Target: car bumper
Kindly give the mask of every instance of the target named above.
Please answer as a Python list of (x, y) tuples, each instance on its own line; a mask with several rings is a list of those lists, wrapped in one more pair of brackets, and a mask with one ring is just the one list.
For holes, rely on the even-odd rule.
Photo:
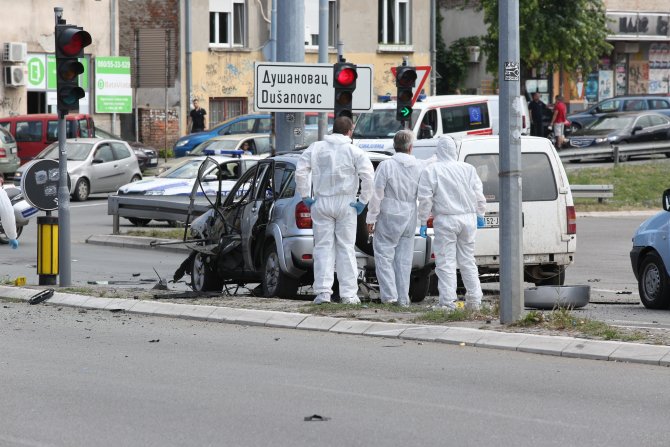
[(639, 263), (640, 255), (644, 247), (638, 246), (634, 246), (631, 251), (630, 254), (631, 264), (633, 272), (635, 276), (636, 280), (639, 280), (639, 276), (638, 267)]

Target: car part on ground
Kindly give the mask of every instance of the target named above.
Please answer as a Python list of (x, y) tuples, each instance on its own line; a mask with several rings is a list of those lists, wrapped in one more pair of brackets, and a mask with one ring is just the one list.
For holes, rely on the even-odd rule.
[(567, 286), (539, 286), (528, 288), (524, 290), (524, 306), (532, 308), (549, 310), (559, 308), (563, 308), (574, 309), (583, 307), (589, 303), (590, 299), (590, 286), (586, 285), (569, 285)]

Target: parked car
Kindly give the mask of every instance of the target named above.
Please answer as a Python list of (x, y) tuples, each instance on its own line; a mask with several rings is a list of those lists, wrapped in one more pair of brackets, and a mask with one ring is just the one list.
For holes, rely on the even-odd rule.
[[(71, 195), (74, 201), (85, 201), (91, 193), (105, 193), (114, 192), (121, 186), (127, 183), (141, 180), (142, 178), (136, 156), (125, 141), (91, 138), (81, 138), (66, 140), (67, 162), (67, 171), (70, 177), (71, 185)], [(51, 159), (58, 160), (59, 156), (58, 142), (49, 146), (37, 155), (36, 159)], [(20, 167), (16, 172), (14, 178), (15, 185), (20, 185), (21, 179), (29, 164)]]
[[(603, 115), (585, 127), (572, 133), (568, 139), (570, 147), (581, 148), (586, 148), (594, 146), (628, 143), (645, 143), (657, 141), (670, 142), (670, 118), (664, 115), (652, 112), (630, 113), (621, 112)], [(630, 155), (621, 154), (618, 161), (626, 161)], [(666, 152), (666, 157), (670, 157), (670, 152)]]
[[(50, 114), (29, 114), (27, 115), (17, 115), (0, 119), (0, 127), (4, 128), (10, 132), (16, 141), (19, 156), (23, 165), (34, 158), (44, 149), (53, 142), (58, 141), (58, 116)], [(94, 119), (88, 114), (66, 114), (66, 138), (86, 138), (95, 136)]]
[[(155, 148), (148, 146), (141, 142), (124, 140), (133, 150), (138, 160), (138, 163), (142, 172), (150, 168), (154, 168), (158, 166), (158, 152)], [(95, 136), (99, 138), (122, 140), (122, 138), (117, 136), (97, 127), (95, 129)]]
[(15, 172), (21, 164), (16, 143), (11, 134), (3, 128), (0, 128), (0, 177), (6, 177), (13, 176)]
[[(220, 207), (212, 208), (191, 223), (191, 233), (195, 238), (208, 240), (196, 247), (175, 273), (175, 278), (190, 274), (193, 288), (198, 291), (221, 290), (223, 284), (232, 283), (261, 282), (264, 296), (289, 297), (295, 295), (299, 286), (312, 283), (313, 249), (313, 239), (311, 213), (297, 193), (294, 175), (300, 153), (288, 153), (261, 160), (244, 174), (228, 194)], [(427, 293), (430, 274), (435, 265), (430, 256), (430, 242), (420, 237), (416, 232), (410, 296), (413, 301), (421, 301)], [(358, 230), (356, 240), (358, 264), (367, 281), (374, 281), (374, 259), (363, 212), (358, 219)], [(370, 157), (375, 166), (389, 156), (370, 152)]]
[(659, 95), (633, 95), (629, 96), (620, 96), (604, 100), (591, 107), (586, 110), (576, 113), (571, 113), (566, 118), (571, 122), (570, 127), (573, 132), (585, 127), (603, 115), (616, 112), (633, 112), (654, 111), (665, 115), (670, 116), (670, 97)]
[(644, 221), (638, 228), (632, 238), (632, 249), (630, 253), (631, 263), (633, 272), (638, 282), (639, 295), (642, 303), (647, 309), (665, 309), (670, 307), (670, 252), (670, 245), (667, 241), (670, 237), (670, 189), (663, 191), (662, 200), (662, 211)]
[(175, 157), (182, 157), (186, 155), (187, 151), (191, 151), (199, 144), (207, 140), (216, 136), (236, 134), (261, 133), (268, 134), (271, 132), (271, 115), (267, 114), (250, 114), (235, 117), (218, 124), (211, 129), (187, 135), (178, 139), (174, 146), (173, 151)]
[[(186, 156), (189, 157), (212, 155), (237, 156), (256, 155), (261, 157), (265, 157), (269, 156), (271, 152), (270, 141), (270, 135), (266, 134), (243, 134), (239, 135), (225, 135), (211, 138), (199, 144), (192, 151), (187, 151)], [(161, 173), (181, 163), (184, 158), (176, 158), (160, 165), (157, 172)], [(245, 143), (247, 143), (247, 155), (243, 149)]]

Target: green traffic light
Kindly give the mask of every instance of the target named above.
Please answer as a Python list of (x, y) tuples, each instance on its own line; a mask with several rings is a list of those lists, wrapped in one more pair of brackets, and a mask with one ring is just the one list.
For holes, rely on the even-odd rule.
[(411, 114), (412, 110), (411, 108), (407, 107), (403, 107), (400, 112), (403, 117), (407, 117)]

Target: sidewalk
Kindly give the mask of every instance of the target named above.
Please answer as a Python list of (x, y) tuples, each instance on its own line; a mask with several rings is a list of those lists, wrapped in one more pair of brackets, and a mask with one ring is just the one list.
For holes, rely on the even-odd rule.
[[(273, 328), (296, 329), (375, 337), (395, 338), (414, 341), (443, 343), (484, 348), (509, 350), (529, 353), (598, 360), (602, 360), (670, 366), (670, 347), (635, 343), (589, 340), (570, 337), (501, 332), (481, 329), (410, 324), (387, 323), (294, 313), (201, 305), (168, 303), (155, 301), (103, 298), (56, 292), (43, 304), (112, 311), (124, 311), (129, 313), (243, 325), (263, 326)], [(0, 299), (27, 301), (39, 291), (26, 288), (0, 286)]]

